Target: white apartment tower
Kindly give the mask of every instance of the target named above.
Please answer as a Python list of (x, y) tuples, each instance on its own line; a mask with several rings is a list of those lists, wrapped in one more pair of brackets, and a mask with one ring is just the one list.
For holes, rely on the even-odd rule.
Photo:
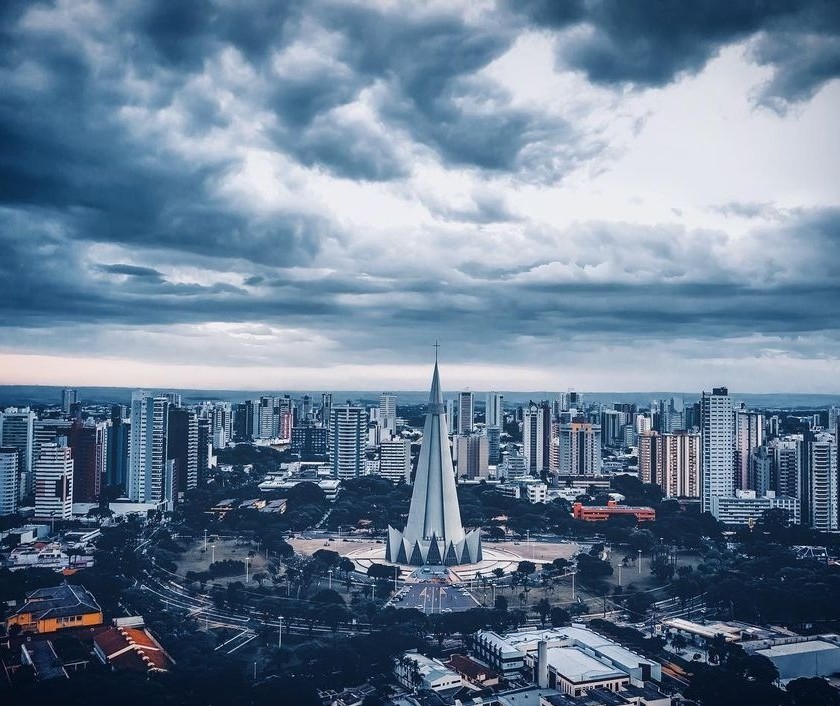
[(839, 530), (838, 519), (837, 441), (831, 434), (818, 434), (809, 445), (809, 467), (810, 471), (809, 488), (809, 502), (810, 524), (813, 529), (826, 532), (833, 532)]
[(383, 393), (379, 399), (379, 422), (388, 437), (394, 436), (396, 432), (397, 399), (395, 395)]
[(504, 425), (503, 395), (494, 391), (487, 393), (485, 419), (486, 426), (494, 426), (503, 429)]
[(409, 483), (411, 467), (410, 455), (411, 442), (407, 439), (396, 438), (382, 441), (380, 445), (380, 452), (379, 475), (395, 484), (402, 483)]
[(735, 497), (734, 459), (735, 439), (732, 401), (726, 387), (713, 388), (711, 394), (703, 392), (701, 399), (701, 456), (702, 460), (701, 477), (701, 486), (702, 512), (712, 512), (711, 497)]
[(538, 473), (549, 466), (549, 459), (545, 457), (545, 449), (549, 447), (544, 438), (545, 429), (551, 427), (546, 424), (545, 415), (550, 414), (549, 409), (531, 401), (523, 416), (523, 451), (528, 471), (532, 473)]
[(18, 454), (18, 462), (17, 466), (19, 477), (17, 483), (19, 498), (32, 492), (34, 487), (33, 480), (34, 445), (34, 425), (36, 417), (35, 413), (28, 408), (8, 408), (0, 414), (0, 446), (15, 448)]
[(131, 425), (129, 440), (129, 458), (126, 483), (128, 497), (134, 502), (160, 502), (171, 499), (171, 486), (167, 487), (166, 477), (168, 416), (169, 403), (166, 397), (160, 396), (155, 397), (141, 390), (132, 393), (130, 413)]
[(342, 406), (334, 406), (331, 413), (330, 454), (333, 477), (342, 480), (363, 476), (365, 459), (366, 435), (368, 424), (365, 408), (347, 405)]
[(0, 446), (0, 516), (13, 514), (17, 511), (19, 495), (19, 477), (18, 466), (19, 456), (17, 448)]
[(72, 520), (73, 486), (73, 476), (74, 464), (70, 449), (61, 441), (44, 443), (35, 462), (35, 518), (39, 520)]

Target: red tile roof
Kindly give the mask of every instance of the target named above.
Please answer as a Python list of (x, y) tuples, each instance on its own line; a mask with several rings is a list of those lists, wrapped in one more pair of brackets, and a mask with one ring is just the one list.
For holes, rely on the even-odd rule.
[(123, 627), (112, 627), (94, 636), (94, 643), (105, 656), (108, 663), (118, 668), (140, 671), (148, 671), (156, 669), (167, 670), (173, 662), (160, 645), (146, 630), (142, 629)]

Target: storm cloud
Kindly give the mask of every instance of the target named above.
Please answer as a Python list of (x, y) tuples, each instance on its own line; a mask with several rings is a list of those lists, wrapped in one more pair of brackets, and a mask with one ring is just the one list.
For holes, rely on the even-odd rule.
[[(827, 351), (839, 338), (840, 267), (827, 254), (840, 245), (840, 202), (827, 185), (836, 174), (840, 145), (827, 131), (838, 102), (840, 12), (834, 2), (626, 2), (608, 1), (438, 4), (341, 2), (57, 1), (2, 3), (0, 15), (0, 355), (82, 356), (89, 353), (161, 363), (214, 365), (234, 370), (276, 364), (325, 370), (348, 362), (369, 365), (366, 382), (376, 381), (377, 366), (427, 361), (429, 341), (442, 338), (452, 363), (519, 365), (543, 377), (562, 367), (565, 384), (574, 384), (575, 367), (615, 357), (626, 360), (631, 380), (645, 350), (670, 351), (682, 361), (783, 356), (800, 361), (838, 359)], [(722, 176), (702, 164), (713, 143), (735, 188), (721, 196)], [(765, 143), (782, 150), (767, 167)], [(709, 133), (692, 100), (708, 112)], [(0, 382), (27, 382), (14, 370)], [(804, 362), (795, 374), (812, 385)], [(603, 386), (621, 387), (614, 370)]]

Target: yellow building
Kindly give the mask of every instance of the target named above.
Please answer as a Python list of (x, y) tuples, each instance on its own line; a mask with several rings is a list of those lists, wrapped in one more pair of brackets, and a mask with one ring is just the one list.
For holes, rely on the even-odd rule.
[(81, 586), (65, 583), (58, 586), (34, 590), (27, 595), (25, 604), (15, 613), (6, 620), (7, 633), (13, 625), (19, 625), (23, 632), (48, 633), (67, 628), (93, 626), (103, 624), (103, 611), (91, 593)]

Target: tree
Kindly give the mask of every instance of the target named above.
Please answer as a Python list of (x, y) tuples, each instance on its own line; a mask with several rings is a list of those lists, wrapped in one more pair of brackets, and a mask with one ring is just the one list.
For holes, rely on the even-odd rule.
[(268, 579), (268, 574), (264, 572), (257, 572), (253, 575), (253, 579), (257, 582), (260, 587), (262, 587), (263, 582)]
[(536, 609), (540, 617), (541, 625), (544, 626), (551, 610), (551, 606), (547, 599), (543, 598), (536, 604)]
[(518, 563), (517, 572), (518, 573), (524, 576), (529, 576), (536, 571), (536, 565), (530, 561), (525, 560)]
[(497, 542), (503, 540), (505, 537), (505, 531), (499, 526), (494, 525), (487, 528), (486, 531), (489, 539)]
[(494, 609), (500, 611), (508, 611), (508, 599), (500, 594), (495, 597)]
[(565, 572), (568, 567), (570, 566), (570, 562), (566, 559), (561, 557), (562, 558), (557, 558), (552, 561), (552, 567), (559, 572)]
[(840, 706), (840, 693), (825, 680), (818, 677), (812, 678), (799, 678), (788, 682), (786, 690), (790, 700), (791, 706)]
[(556, 606), (551, 608), (550, 613), (550, 619), (552, 627), (561, 627), (570, 624), (572, 617), (570, 612), (558, 606)]
[(674, 566), (665, 556), (659, 555), (652, 560), (650, 565), (651, 573), (655, 575), (658, 580), (664, 583), (670, 581), (674, 574)]

